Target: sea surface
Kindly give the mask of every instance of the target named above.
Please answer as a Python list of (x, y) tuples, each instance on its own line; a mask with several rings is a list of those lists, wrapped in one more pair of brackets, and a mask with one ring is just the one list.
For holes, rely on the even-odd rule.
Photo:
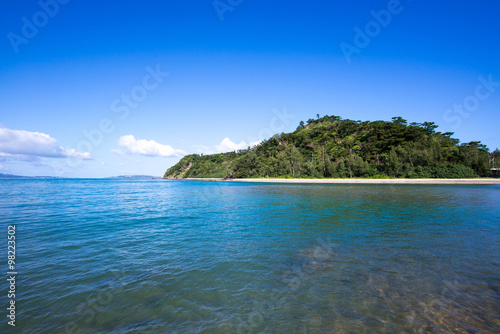
[[(322, 185), (266, 184), (192, 181), (89, 179), (0, 179), (0, 204), (3, 275), (0, 298), (3, 311), (0, 333), (440, 333), (500, 333), (500, 186)], [(7, 326), (7, 238), (9, 225), (16, 225), (16, 329)]]

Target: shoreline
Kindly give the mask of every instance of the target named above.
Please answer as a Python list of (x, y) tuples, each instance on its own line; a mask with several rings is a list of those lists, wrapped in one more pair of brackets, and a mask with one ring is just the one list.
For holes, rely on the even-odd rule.
[(420, 185), (500, 185), (500, 179), (495, 179), (491, 178), (485, 179), (406, 179), (271, 179), (273, 178), (265, 179), (257, 179), (253, 178), (243, 179), (202, 178), (170, 179), (166, 178), (166, 180), (206, 181), (240, 182), (261, 183), (275, 183), (310, 184), (387, 184)]

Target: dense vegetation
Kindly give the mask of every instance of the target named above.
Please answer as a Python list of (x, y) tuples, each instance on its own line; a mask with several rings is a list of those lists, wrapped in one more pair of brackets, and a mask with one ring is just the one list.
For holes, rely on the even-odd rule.
[(491, 168), (500, 166), (500, 153), (498, 149), (491, 153), (486, 146), (477, 141), (460, 144), (458, 139), (452, 138), (453, 133), (441, 133), (436, 131), (437, 126), (433, 122), (409, 123), (400, 117), (393, 117), (392, 122), (382, 121), (365, 122), (342, 119), (338, 116), (320, 116), (316, 119), (309, 119), (306, 123), (302, 122), (294, 132), (278, 134), (255, 147), (233, 152), (209, 155), (194, 154), (185, 156), (175, 165), (167, 170), (164, 177), (169, 178), (257, 178), (261, 177), (322, 178), (381, 177), (416, 178), (470, 178), (491, 176)]

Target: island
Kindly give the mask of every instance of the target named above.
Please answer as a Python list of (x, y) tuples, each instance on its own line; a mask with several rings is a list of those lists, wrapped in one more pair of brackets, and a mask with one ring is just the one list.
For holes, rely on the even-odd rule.
[[(329, 115), (321, 117), (318, 114), (316, 119), (309, 119), (306, 123), (302, 121), (294, 132), (277, 134), (255, 146), (232, 152), (208, 155), (198, 154), (186, 155), (176, 164), (167, 170), (164, 175), (165, 179), (249, 180), (254, 181), (311, 179), (324, 180), (319, 183), (341, 183), (343, 181), (327, 182), (332, 179), (345, 179), (351, 182), (355, 179), (373, 180), (400, 179), (399, 183), (419, 184), (429, 179), (451, 179), (456, 180), (486, 178), (497, 176), (500, 165), (500, 153), (498, 149), (492, 151), (478, 140), (464, 143), (452, 137), (454, 133), (450, 132), (441, 133), (435, 130), (439, 127), (433, 122), (409, 123), (401, 117), (393, 117), (391, 121), (357, 121)], [(493, 179), (491, 183), (498, 183), (499, 179)], [(486, 183), (477, 181), (473, 184)]]

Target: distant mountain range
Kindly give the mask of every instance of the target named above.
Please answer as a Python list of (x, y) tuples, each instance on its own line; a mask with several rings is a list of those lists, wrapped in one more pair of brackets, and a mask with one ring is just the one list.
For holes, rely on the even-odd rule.
[[(0, 173), (0, 178), (17, 179), (61, 179), (65, 177), (43, 176), (25, 176), (9, 174)], [(148, 175), (121, 175), (119, 176), (107, 177), (107, 179), (161, 179), (161, 177)]]
[(109, 179), (161, 179), (161, 177), (148, 175), (122, 175), (118, 176), (106, 177)]
[(9, 174), (0, 173), (0, 178), (13, 178), (20, 179), (18, 178), (27, 179), (41, 178), (45, 179), (49, 178), (52, 179), (59, 178), (61, 177), (45, 176), (24, 176)]

